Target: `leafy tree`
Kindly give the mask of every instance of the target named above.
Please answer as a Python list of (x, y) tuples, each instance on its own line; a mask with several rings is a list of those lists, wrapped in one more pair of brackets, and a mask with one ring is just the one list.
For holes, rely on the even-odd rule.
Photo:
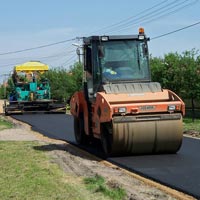
[(12, 79), (13, 78), (9, 77), (7, 82), (7, 86), (6, 87), (3, 85), (1, 85), (0, 90), (0, 97), (1, 99), (6, 98), (8, 98), (10, 93), (11, 93), (14, 88), (14, 84)]
[(5, 87), (6, 86), (2, 85), (0, 87), (0, 99), (4, 99), (5, 97)]
[(193, 120), (195, 117), (195, 100), (200, 100), (200, 68), (199, 55), (197, 58), (198, 51), (194, 49), (190, 50), (192, 51), (185, 51), (183, 54), (182, 58), (181, 63), (183, 74), (184, 79), (183, 86), (182, 85), (183, 89), (182, 94), (185, 99), (191, 99), (192, 111)]
[(82, 87), (83, 73), (83, 65), (80, 63), (74, 63), (76, 64), (72, 67), (71, 68), (69, 72), (70, 80), (70, 85), (71, 87), (69, 89), (69, 93), (72, 95), (75, 91), (79, 91)]
[(75, 63), (68, 71), (65, 69), (61, 68), (57, 68), (51, 69), (47, 72), (44, 74), (43, 74), (41, 78), (47, 78), (50, 82), (52, 98), (57, 100), (60, 101), (65, 101), (69, 99), (75, 91), (81, 90), (80, 89), (82, 85), (82, 64), (78, 63)]
[(164, 58), (151, 58), (150, 61), (151, 68), (152, 74), (152, 80), (155, 81), (160, 82), (163, 88), (166, 88), (176, 92), (178, 94), (182, 93), (181, 92), (181, 88), (183, 80), (182, 79), (182, 75), (181, 77), (182, 72), (180, 64), (181, 56), (176, 53), (169, 53), (164, 56)]
[(152, 81), (158, 82), (164, 87), (166, 84), (167, 80), (164, 75), (166, 70), (166, 66), (164, 64), (164, 60), (162, 58), (158, 57), (152, 57), (151, 55), (150, 59), (151, 73)]
[(173, 91), (177, 94), (184, 99), (188, 99), (191, 101), (193, 117), (194, 120), (195, 114), (195, 100), (200, 100), (200, 56), (198, 56), (199, 51), (194, 49), (190, 50), (192, 51), (186, 51), (181, 54), (175, 53), (170, 53), (165, 55), (164, 58), (150, 58), (150, 62), (152, 74), (152, 80), (160, 82), (163, 88), (165, 88), (169, 89)]
[(15, 86), (14, 85), (13, 79), (11, 77), (8, 79), (8, 83), (6, 84), (8, 84), (7, 89), (7, 96), (10, 92), (11, 93)]

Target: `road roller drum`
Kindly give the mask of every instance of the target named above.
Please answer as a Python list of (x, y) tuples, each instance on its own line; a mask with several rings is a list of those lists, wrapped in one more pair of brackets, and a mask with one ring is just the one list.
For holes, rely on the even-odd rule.
[[(179, 149), (181, 145), (182, 141), (183, 130), (182, 125), (182, 117), (179, 113), (172, 116), (170, 115), (163, 115), (159, 117), (155, 116), (145, 116), (139, 119), (139, 120), (134, 117), (123, 116), (119, 117), (114, 117), (112, 123), (112, 138), (111, 149), (110, 153), (115, 155), (134, 154), (148, 154), (171, 153), (176, 153)], [(156, 120), (153, 118), (159, 118)]]

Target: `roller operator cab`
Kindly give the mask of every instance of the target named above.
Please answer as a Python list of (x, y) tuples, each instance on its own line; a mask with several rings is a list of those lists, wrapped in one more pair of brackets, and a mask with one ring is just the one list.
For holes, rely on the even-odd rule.
[(149, 62), (148, 48), (147, 43), (149, 39), (144, 35), (144, 29), (140, 28), (138, 35), (104, 36), (94, 36), (83, 38), (84, 71), (83, 80), (84, 85), (82, 91), (78, 91), (71, 97), (71, 112), (74, 117), (74, 125), (75, 137), (78, 144), (86, 143), (89, 139), (94, 137), (101, 140), (104, 153), (106, 156), (113, 155), (142, 154), (175, 153), (179, 150), (182, 140), (182, 117), (185, 113), (185, 106), (182, 100), (173, 92), (166, 89), (162, 89), (159, 83), (151, 81)]

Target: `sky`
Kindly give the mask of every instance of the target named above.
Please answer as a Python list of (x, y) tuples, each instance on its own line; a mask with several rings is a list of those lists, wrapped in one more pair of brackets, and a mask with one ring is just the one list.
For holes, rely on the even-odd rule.
[[(74, 38), (93, 35), (117, 35), (138, 34), (138, 27), (143, 27), (147, 36), (151, 39), (149, 43), (149, 52), (152, 56), (161, 57), (170, 52), (176, 52), (180, 53), (195, 48), (200, 50), (200, 24), (191, 27), (156, 39), (155, 37), (183, 28), (195, 23), (200, 22), (200, 0), (145, 0), (141, 1), (135, 0), (103, 0), (99, 1), (95, 0), (29, 0), (0, 0), (0, 82), (6, 78), (12, 71), (15, 65), (34, 60), (40, 61), (48, 64), (51, 68), (62, 67), (67, 69), (77, 61), (76, 48), (73, 44), (82, 42)], [(43, 48), (36, 48), (41, 46), (56, 43), (61, 41), (64, 42)], [(13, 53), (12, 52), (33, 48), (37, 49)]]

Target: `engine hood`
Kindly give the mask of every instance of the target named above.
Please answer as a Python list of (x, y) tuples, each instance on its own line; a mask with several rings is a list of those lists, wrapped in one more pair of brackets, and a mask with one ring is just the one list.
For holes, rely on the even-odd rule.
[(134, 102), (159, 101), (168, 101), (170, 98), (168, 90), (163, 90), (158, 82), (151, 82), (149, 83), (129, 83), (111, 84), (107, 84), (103, 86), (104, 92), (101, 92), (101, 95), (111, 104), (130, 102)]

